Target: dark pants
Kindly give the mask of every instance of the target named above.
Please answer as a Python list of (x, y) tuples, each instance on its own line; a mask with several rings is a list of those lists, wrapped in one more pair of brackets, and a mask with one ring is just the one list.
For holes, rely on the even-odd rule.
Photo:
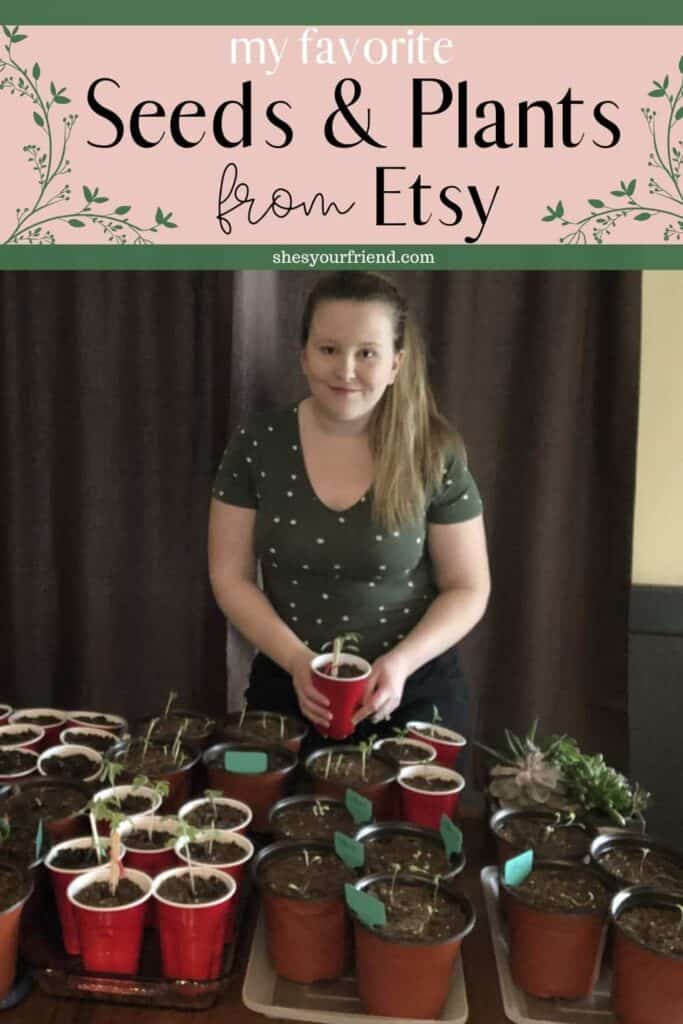
[[(344, 742), (357, 743), (372, 735), (379, 737), (390, 736), (410, 720), (432, 721), (434, 707), (438, 708), (442, 724), (467, 736), (469, 729), (469, 696), (463, 674), (459, 667), (455, 648), (451, 648), (419, 669), (406, 680), (401, 703), (389, 719), (373, 724), (370, 718), (360, 723), (354, 733)], [(252, 663), (249, 685), (245, 695), (249, 709), (269, 710), (282, 714), (301, 715), (291, 676), (263, 654), (258, 654)], [(340, 742), (325, 739), (313, 726), (300, 751), (304, 757), (313, 750)]]

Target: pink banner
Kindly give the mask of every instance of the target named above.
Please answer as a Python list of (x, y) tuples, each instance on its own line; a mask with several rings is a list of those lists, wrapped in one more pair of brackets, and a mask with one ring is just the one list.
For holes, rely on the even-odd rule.
[(683, 234), (683, 197), (680, 174), (683, 145), (683, 30), (666, 27), (318, 27), (314, 26), (196, 27), (8, 27), (0, 44), (0, 120), (3, 143), (3, 186), (0, 204), (0, 239), (4, 242), (233, 244), (346, 243), (446, 245), (488, 243), (677, 243)]

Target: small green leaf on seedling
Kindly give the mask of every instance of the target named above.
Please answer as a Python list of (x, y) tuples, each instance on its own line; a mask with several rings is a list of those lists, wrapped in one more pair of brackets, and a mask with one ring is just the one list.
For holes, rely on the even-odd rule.
[(345, 897), (347, 905), (367, 927), (385, 926), (386, 922), (386, 911), (384, 903), (375, 897), (357, 889), (348, 882), (345, 886)]
[(347, 809), (354, 819), (355, 823), (359, 825), (370, 821), (372, 817), (373, 811), (372, 803), (354, 790), (349, 788), (345, 794), (345, 804)]
[(449, 818), (445, 814), (441, 816), (440, 827), (440, 832), (446, 851), (449, 856), (461, 853), (463, 844), (463, 834), (459, 827)]
[(334, 837), (334, 843), (335, 851), (339, 857), (349, 868), (354, 869), (363, 866), (365, 858), (365, 853), (363, 844), (353, 839), (341, 832), (335, 830)]
[(503, 874), (504, 881), (507, 885), (514, 886), (522, 884), (531, 872), (533, 868), (534, 857), (533, 850), (527, 850), (505, 862)]

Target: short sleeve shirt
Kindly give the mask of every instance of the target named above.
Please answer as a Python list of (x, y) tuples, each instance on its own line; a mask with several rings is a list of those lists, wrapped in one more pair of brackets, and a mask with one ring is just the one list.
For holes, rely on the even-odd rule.
[(310, 484), (302, 454), (296, 404), (278, 412), (259, 415), (248, 425), (238, 427), (225, 450), (213, 487), (213, 497), (228, 504), (255, 509), (255, 553), (261, 567), (264, 592), (281, 618), (315, 652), (342, 632), (359, 633), (361, 654), (370, 662), (391, 648), (414, 627), (438, 592), (426, 541), (428, 523), (458, 523), (481, 515), (482, 505), (477, 487), (462, 459), (454, 455), (447, 459), (441, 487), (428, 503), (421, 521), (390, 532), (373, 521), (371, 492), (343, 512), (332, 509), (321, 502)]

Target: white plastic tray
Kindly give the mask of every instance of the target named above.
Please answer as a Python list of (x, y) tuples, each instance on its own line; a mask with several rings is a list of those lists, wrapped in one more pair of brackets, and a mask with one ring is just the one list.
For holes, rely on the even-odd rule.
[(573, 1001), (554, 999), (540, 999), (526, 994), (516, 986), (512, 979), (509, 963), (509, 954), (506, 927), (500, 913), (498, 894), (498, 868), (493, 866), (482, 868), (481, 877), (499, 979), (502, 1000), (506, 1016), (516, 1024), (614, 1024), (615, 1018), (610, 1009), (609, 1002), (611, 972), (604, 962), (592, 998)]
[[(286, 981), (275, 974), (267, 954), (262, 910), (256, 925), (242, 992), (243, 1001), (248, 1008), (269, 1017), (318, 1022), (322, 1024), (340, 1024), (352, 1018), (356, 1022), (396, 1024), (395, 1019), (363, 1013), (357, 993), (354, 976), (345, 977), (336, 981), (318, 982), (308, 985)], [(450, 993), (440, 1020), (452, 1024), (465, 1024), (468, 1016), (468, 1005), (461, 957), (459, 957), (454, 970)], [(430, 1024), (429, 1021), (401, 1018), (402, 1024)]]

